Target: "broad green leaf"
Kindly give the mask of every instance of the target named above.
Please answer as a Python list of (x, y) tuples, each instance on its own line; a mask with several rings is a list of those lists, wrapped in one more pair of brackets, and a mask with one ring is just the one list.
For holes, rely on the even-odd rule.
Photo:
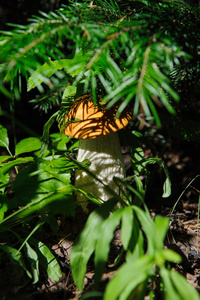
[(39, 258), (39, 262), (42, 267), (46, 270), (48, 277), (52, 279), (52, 280), (59, 281), (59, 280), (62, 276), (62, 272), (60, 267), (55, 257), (48, 247), (42, 242), (35, 239), (31, 238), (30, 244), (31, 242), (34, 246)]
[(0, 163), (4, 162), (8, 159), (12, 157), (9, 155), (4, 155), (0, 156)]
[(182, 276), (182, 275), (175, 271), (171, 270), (170, 273), (173, 284), (177, 290), (177, 291), (179, 295), (179, 300), (181, 296), (181, 299), (186, 300), (190, 299), (195, 300), (199, 300), (200, 298), (198, 291), (193, 287), (190, 284), (186, 279), (186, 278)]
[[(18, 197), (20, 205), (25, 205), (29, 202), (36, 201), (40, 199), (46, 198), (53, 193), (60, 192), (68, 192), (67, 190), (69, 186), (70, 180), (70, 171), (68, 170), (60, 174), (58, 173), (62, 171), (58, 168), (54, 168), (53, 163), (59, 164), (56, 159), (52, 161), (44, 160), (41, 164), (33, 163), (29, 165), (23, 169), (18, 173), (16, 178), (13, 184), (13, 188), (16, 197)], [(66, 166), (68, 162), (67, 159), (64, 159)]]
[[(104, 296), (104, 300), (115, 300), (120, 299), (121, 293), (122, 295), (126, 288), (128, 288), (128, 293), (130, 293), (130, 291), (134, 291), (135, 288), (140, 284), (146, 281), (153, 267), (154, 261), (154, 260), (151, 256), (147, 255), (146, 256), (142, 256), (142, 257), (135, 261), (135, 260), (131, 262), (125, 263), (118, 269), (117, 273), (111, 280), (108, 284), (106, 288)], [(123, 298), (121, 299), (127, 299), (125, 298), (121, 297)]]
[(0, 147), (3, 147), (7, 149), (9, 148), (9, 141), (7, 131), (6, 127), (5, 129), (1, 124), (0, 126)]
[(103, 223), (100, 230), (95, 249), (95, 260), (94, 258), (95, 264), (95, 271), (96, 269), (95, 276), (95, 283), (98, 284), (100, 280), (103, 273), (106, 262), (107, 261), (110, 249), (110, 244), (114, 236), (114, 232), (117, 227), (119, 224), (122, 216), (123, 210), (122, 208), (113, 212)]
[[(126, 256), (126, 259), (127, 263), (131, 261), (135, 261), (144, 255), (144, 240), (143, 233), (135, 217), (134, 220), (134, 232), (133, 232), (129, 247), (128, 248)], [(136, 235), (133, 234), (136, 233)]]
[(26, 242), (25, 245), (24, 250), (25, 248), (26, 254), (26, 255), (30, 264), (32, 272), (33, 278), (33, 284), (37, 283), (39, 279), (39, 265), (37, 253), (32, 249), (30, 245)]
[(41, 143), (39, 139), (35, 137), (32, 137), (21, 140), (19, 143), (18, 142), (15, 148), (15, 156), (17, 156), (24, 153), (35, 151), (41, 148)]
[(16, 166), (26, 164), (34, 161), (34, 158), (30, 156), (31, 157), (18, 158), (14, 160), (10, 161), (6, 163), (1, 166), (0, 167), (0, 171), (2, 174), (6, 174), (11, 168)]
[(58, 131), (58, 133), (54, 133), (50, 135), (50, 137), (53, 147), (57, 149), (59, 151), (66, 151), (67, 149), (67, 144), (69, 141), (71, 139), (64, 134), (60, 134)]
[(157, 249), (160, 250), (158, 249), (162, 250), (163, 248), (165, 236), (166, 236), (169, 224), (169, 219), (165, 217), (159, 216), (157, 215), (154, 220), (156, 226), (156, 230), (155, 235), (157, 235)]
[(143, 280), (140, 280), (139, 284), (136, 284), (135, 281), (132, 281), (129, 283), (127, 285), (121, 293), (119, 299), (120, 300), (126, 300), (131, 298), (132, 299), (137, 300), (141, 300), (145, 299), (146, 292), (148, 284), (148, 277), (147, 275), (143, 275)]
[(116, 204), (116, 200), (112, 198), (103, 204), (96, 210), (89, 215), (88, 219), (84, 228), (76, 240), (72, 248), (70, 260), (71, 264), (73, 278), (78, 289), (82, 290), (83, 286), (84, 278), (86, 271), (87, 262), (94, 251), (101, 227), (106, 217)]

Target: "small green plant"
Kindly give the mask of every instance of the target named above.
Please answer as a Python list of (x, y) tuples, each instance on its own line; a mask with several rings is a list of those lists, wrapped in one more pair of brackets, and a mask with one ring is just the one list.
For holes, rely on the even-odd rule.
[[(9, 154), (1, 156), (0, 169), (0, 231), (1, 239), (0, 252), (6, 254), (13, 261), (17, 261), (29, 277), (33, 278), (33, 284), (39, 280), (39, 266), (41, 266), (46, 270), (49, 277), (58, 281), (62, 274), (60, 267), (54, 256), (44, 243), (34, 238), (34, 234), (37, 230), (41, 230), (42, 226), (46, 222), (50, 225), (52, 230), (56, 233), (57, 227), (56, 214), (74, 215), (75, 211), (75, 205), (72, 195), (73, 188), (70, 178), (70, 171), (74, 166), (63, 153), (66, 149), (66, 144), (69, 140), (66, 136), (52, 135), (52, 152), (48, 150), (43, 157), (40, 157), (41, 142), (37, 137), (22, 139), (16, 146), (14, 155), (9, 148), (9, 140), (6, 129), (0, 125), (0, 146), (5, 148)], [(10, 182), (11, 169), (15, 174), (15, 179)], [(23, 258), (24, 254), (28, 260), (26, 264)], [(14, 237), (14, 242), (10, 244), (10, 242)], [(12, 234), (13, 238), (9, 238)]]
[[(126, 207), (112, 211), (116, 204), (116, 197), (112, 198), (95, 211), (91, 213), (84, 228), (76, 240), (73, 246), (70, 259), (74, 281), (81, 292), (83, 289), (83, 284), (88, 262), (94, 253), (95, 275), (95, 285), (97, 290), (102, 275), (106, 268), (110, 250), (110, 245), (114, 236), (115, 229), (121, 225), (121, 235), (122, 247), (121, 252), (115, 260), (118, 264), (122, 256), (125, 260), (117, 270), (116, 275), (109, 281), (103, 296), (105, 300), (109, 299), (113, 300), (120, 299), (143, 299), (147, 293), (153, 297), (156, 287), (161, 296), (165, 299), (188, 299), (189, 295), (194, 299), (199, 299), (199, 294), (187, 281), (184, 277), (177, 272), (171, 269), (170, 263), (180, 263), (182, 259), (177, 253), (169, 249), (164, 249), (164, 242), (169, 224), (169, 218), (158, 216), (157, 215), (153, 221), (144, 202), (145, 190), (142, 183), (138, 177), (134, 177), (138, 187), (135, 190), (130, 184), (125, 184), (127, 189), (135, 194), (134, 198), (127, 196)], [(170, 193), (170, 184), (167, 189), (165, 182), (163, 196)], [(93, 292), (89, 292), (84, 295), (85, 298), (92, 296)], [(144, 210), (140, 208), (142, 203), (144, 206)], [(139, 206), (133, 205), (138, 202)], [(167, 175), (167, 181), (170, 181)]]

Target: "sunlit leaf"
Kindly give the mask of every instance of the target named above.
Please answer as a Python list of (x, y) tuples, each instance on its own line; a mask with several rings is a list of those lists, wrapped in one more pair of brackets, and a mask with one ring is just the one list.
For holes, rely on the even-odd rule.
[(4, 147), (4, 148), (8, 149), (9, 145), (9, 141), (7, 131), (6, 127), (5, 129), (1, 124), (0, 127), (0, 147)]
[(113, 198), (102, 205), (95, 211), (90, 214), (84, 228), (76, 240), (72, 248), (70, 259), (73, 277), (76, 285), (80, 291), (83, 287), (84, 278), (86, 271), (87, 262), (94, 251), (97, 240), (99, 235), (100, 229), (104, 221), (110, 210), (116, 205), (116, 202)]
[(177, 272), (172, 270), (171, 272), (170, 270), (171, 279), (175, 287), (176, 288), (180, 298), (181, 297), (183, 297), (181, 298), (185, 300), (190, 299), (195, 300), (199, 300), (199, 295), (198, 291), (194, 289), (186, 279), (182, 275)]
[[(129, 292), (134, 291), (134, 290), (137, 286), (143, 282), (145, 282), (148, 277), (150, 271), (153, 266), (154, 260), (149, 256), (147, 255), (142, 257), (136, 261), (125, 263), (119, 269), (117, 273), (111, 280), (108, 284), (104, 295), (104, 300), (117, 300), (126, 289), (127, 288), (128, 288)], [(122, 297), (122, 299), (128, 299), (123, 297)]]
[(115, 211), (104, 221), (104, 222), (101, 227), (96, 245), (95, 250), (95, 260), (94, 258), (95, 264), (95, 271), (96, 269), (95, 276), (95, 280), (97, 284), (98, 284), (103, 273), (110, 249), (110, 244), (114, 236), (114, 232), (118, 225), (119, 225), (121, 217), (122, 217), (123, 209), (119, 209)]
[(5, 161), (10, 158), (12, 157), (8, 155), (3, 155), (1, 156), (0, 157), (0, 163), (4, 162)]
[(59, 280), (62, 276), (62, 272), (58, 262), (57, 261), (55, 257), (49, 248), (42, 242), (32, 238), (30, 242), (33, 244), (38, 255), (40, 265), (45, 269), (48, 275), (48, 277), (52, 279), (52, 280), (59, 281)]
[(41, 143), (39, 139), (34, 137), (30, 137), (22, 140), (16, 145), (15, 150), (15, 156), (17, 156), (24, 153), (35, 151), (41, 148)]
[(159, 215), (155, 217), (154, 221), (156, 226), (156, 230), (155, 234), (157, 234), (157, 245), (158, 249), (162, 250), (163, 249), (165, 236), (166, 236), (169, 225), (169, 219), (165, 217), (159, 216)]
[(18, 158), (14, 160), (10, 161), (9, 161), (1, 166), (0, 167), (0, 171), (2, 174), (6, 174), (12, 167), (21, 165), (29, 163), (34, 161), (34, 158), (30, 156), (31, 157)]
[(165, 249), (160, 253), (164, 258), (165, 260), (171, 262), (176, 263), (180, 263), (182, 260), (181, 256), (177, 253), (170, 249)]

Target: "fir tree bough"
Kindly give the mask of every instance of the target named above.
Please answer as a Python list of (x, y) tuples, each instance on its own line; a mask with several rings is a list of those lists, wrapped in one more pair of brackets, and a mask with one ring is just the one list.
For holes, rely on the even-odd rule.
[[(160, 121), (155, 105), (165, 106), (170, 113), (175, 113), (173, 101), (178, 101), (183, 85), (187, 82), (183, 79), (189, 77), (185, 75), (192, 72), (191, 80), (197, 83), (199, 76), (199, 67), (193, 72), (195, 65), (199, 66), (199, 42), (200, 38), (199, 29), (199, 9), (184, 2), (155, 1), (127, 1), (125, 5), (124, 1), (100, 1), (77, 3), (73, 0), (69, 6), (64, 5), (55, 12), (46, 13), (40, 12), (40, 16), (34, 16), (28, 25), (15, 25), (11, 31), (1, 32), (0, 45), (0, 71), (1, 91), (7, 96), (20, 98), (20, 87), (19, 80), (20, 76), (27, 77), (28, 91), (36, 87), (42, 95), (33, 100), (36, 106), (47, 110), (52, 104), (60, 101), (61, 93), (68, 83), (77, 86), (79, 93), (91, 93), (96, 103), (101, 96), (109, 109), (118, 99), (122, 101), (118, 113), (120, 114), (124, 107), (130, 103), (136, 116), (140, 114), (149, 118), (153, 116), (159, 125)], [(10, 82), (11, 90), (6, 89), (8, 85), (3, 84)]]

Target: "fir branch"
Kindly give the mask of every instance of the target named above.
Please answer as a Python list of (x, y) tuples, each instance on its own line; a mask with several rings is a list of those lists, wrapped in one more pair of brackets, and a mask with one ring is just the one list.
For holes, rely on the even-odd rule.
[[(199, 72), (189, 71), (195, 68), (195, 63), (199, 64), (199, 55), (197, 51), (200, 39), (200, 34), (197, 29), (200, 24), (200, 19), (196, 10), (187, 5), (161, 1), (129, 1), (125, 4), (120, 1), (102, 1), (98, 0), (91, 5), (87, 3), (76, 3), (70, 6), (65, 5), (55, 13), (51, 12), (47, 14), (43, 13), (31, 19), (31, 23), (25, 26), (17, 26), (14, 30), (2, 33), (0, 40), (0, 81), (10, 81), (14, 91), (19, 94), (15, 83), (20, 73), (23, 76), (33, 78), (40, 92), (44, 92), (44, 84), (55, 93), (60, 91), (60, 79), (63, 87), (68, 83), (78, 86), (83, 83), (83, 93), (92, 93), (94, 101), (97, 101), (99, 96), (103, 97), (103, 101), (110, 107), (117, 101), (121, 100), (119, 114), (129, 102), (134, 108), (135, 115), (139, 112), (139, 106), (144, 110), (146, 115), (152, 114), (157, 117), (154, 103), (158, 104), (162, 103), (169, 111), (173, 112), (168, 99), (177, 100), (177, 94), (173, 91), (170, 79), (174, 81), (174, 87), (180, 87), (181, 76), (174, 78), (173, 68), (180, 69), (179, 64), (183, 65), (187, 74), (192, 74), (189, 78), (194, 81), (198, 79)], [(54, 66), (80, 52), (82, 48), (83, 55), (66, 68), (58, 68)], [(50, 61), (49, 66), (53, 70), (48, 73), (42, 66)], [(4, 88), (0, 88), (5, 94), (10, 95)], [(195, 19), (196, 24), (190, 20)], [(47, 99), (44, 94), (43, 99)]]

